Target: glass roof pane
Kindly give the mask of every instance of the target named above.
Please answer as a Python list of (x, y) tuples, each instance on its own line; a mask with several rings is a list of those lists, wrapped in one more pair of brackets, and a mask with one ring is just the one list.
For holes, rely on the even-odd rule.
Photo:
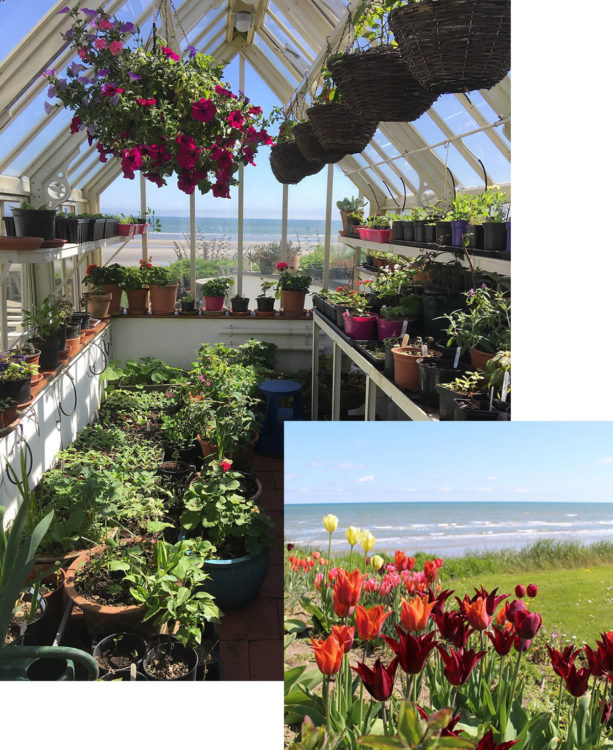
[(49, 10), (50, 0), (28, 0), (27, 12), (24, 11), (24, 5), (19, 2), (3, 2), (0, 8), (0, 19), (5, 29), (10, 29), (10, 33), (0, 35), (0, 60), (4, 59), (44, 16)]
[[(489, 177), (497, 183), (506, 183), (510, 182), (511, 177), (510, 173), (511, 169), (510, 163), (492, 142), (485, 133), (478, 133), (463, 138), (463, 141), (466, 145), (484, 164), (488, 173)], [(497, 128), (497, 132), (502, 132), (502, 128)]]
[(476, 129), (478, 125), (466, 109), (454, 95), (443, 95), (437, 99), (432, 108), (443, 119), (445, 123), (456, 135)]
[[(433, 151), (452, 172), (456, 183), (456, 187), (474, 187), (483, 184), (483, 176), (475, 171), (468, 163), (463, 156), (452, 143), (449, 147), (447, 156), (447, 149), (444, 145), (433, 150)], [(443, 179), (442, 173), (440, 178)]]

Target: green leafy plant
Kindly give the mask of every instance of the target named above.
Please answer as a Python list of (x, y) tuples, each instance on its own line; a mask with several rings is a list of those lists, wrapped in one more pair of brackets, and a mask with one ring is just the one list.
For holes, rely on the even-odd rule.
[(161, 359), (154, 357), (142, 357), (137, 361), (128, 359), (122, 368), (120, 360), (112, 360), (100, 377), (102, 380), (115, 381), (120, 380), (122, 385), (147, 385), (178, 382), (184, 377), (184, 371), (178, 368), (167, 365)]
[(22, 310), (23, 321), (26, 327), (34, 330), (39, 339), (45, 340), (56, 336), (68, 317), (72, 306), (68, 307), (65, 300), (56, 298), (52, 296), (48, 296), (43, 300), (39, 306), (30, 310)]
[(281, 291), (287, 291), (308, 292), (312, 279), (308, 274), (290, 269), (287, 263), (281, 262), (277, 264), (277, 271), (279, 271), (279, 279), (277, 283), (275, 296), (278, 300), (281, 295)]
[(441, 317), (449, 320), (449, 326), (446, 330), (449, 336), (447, 346), (454, 344), (461, 347), (463, 351), (473, 349), (493, 353), (510, 348), (510, 325), (511, 303), (508, 293), (500, 290), (491, 289), (485, 284), (478, 288), (469, 290), (466, 294), (467, 308), (454, 311)]
[(38, 365), (27, 362), (23, 360), (15, 360), (8, 357), (0, 357), (0, 382), (14, 382), (30, 378), (38, 372)]
[(351, 198), (344, 198), (336, 203), (338, 209), (345, 212), (350, 213), (358, 212), (365, 207), (365, 200), (361, 198), (357, 198), (352, 196)]
[(121, 272), (121, 277), (119, 282), (119, 286), (126, 291), (134, 291), (142, 288), (144, 283), (143, 275), (140, 268), (132, 267), (122, 267)]
[(234, 283), (233, 279), (227, 278), (217, 278), (206, 281), (201, 288), (203, 296), (211, 297), (220, 296), (225, 296), (228, 290)]
[(93, 264), (88, 266), (84, 277), (82, 283), (89, 286), (98, 287), (105, 285), (119, 285), (122, 280), (122, 268), (119, 264), (115, 263), (108, 266), (100, 266)]

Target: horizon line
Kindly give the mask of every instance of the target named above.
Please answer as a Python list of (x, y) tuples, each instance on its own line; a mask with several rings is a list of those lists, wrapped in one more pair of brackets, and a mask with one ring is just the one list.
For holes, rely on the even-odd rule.
[(339, 505), (362, 504), (384, 504), (407, 503), (407, 504), (419, 502), (424, 503), (481, 503), (485, 504), (498, 503), (526, 503), (575, 504), (587, 503), (604, 504), (613, 504), (613, 500), (597, 500), (593, 499), (587, 500), (549, 500), (521, 499), (512, 498), (514, 499), (478, 500), (448, 499), (446, 500), (420, 500), (416, 499), (400, 500), (356, 500), (352, 501), (334, 500), (329, 500), (325, 501), (317, 500), (309, 502), (297, 502), (289, 500), (285, 500), (285, 505), (321, 505), (334, 504)]

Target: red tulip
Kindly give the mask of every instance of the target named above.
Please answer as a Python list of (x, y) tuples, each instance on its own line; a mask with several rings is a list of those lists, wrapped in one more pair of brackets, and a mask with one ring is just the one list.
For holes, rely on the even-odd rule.
[(344, 653), (346, 653), (352, 648), (354, 639), (355, 628), (347, 625), (341, 626), (332, 626), (332, 633), (336, 638)]
[(546, 644), (553, 670), (559, 677), (564, 678), (568, 672), (575, 659), (580, 652), (580, 649), (575, 650), (574, 644), (569, 645), (562, 651), (557, 650)]
[(350, 667), (361, 676), (364, 686), (371, 695), (378, 701), (384, 701), (388, 699), (392, 693), (396, 670), (399, 658), (395, 658), (387, 667), (383, 666), (380, 659), (377, 659), (372, 670), (366, 665), (358, 662), (357, 667)]
[(422, 669), (430, 653), (436, 644), (433, 641), (436, 634), (432, 632), (416, 637), (409, 633), (405, 633), (398, 625), (394, 625), (399, 637), (398, 640), (393, 639), (384, 635), (382, 637), (394, 652), (403, 671), (408, 674), (418, 674)]
[(339, 671), (343, 655), (343, 651), (337, 639), (334, 635), (330, 635), (325, 641), (320, 639), (315, 642), (312, 637), (311, 639), (318, 668), (325, 675), (332, 675)]
[(535, 584), (529, 584), (527, 588), (527, 593), (529, 598), (534, 598), (537, 596), (538, 592), (538, 586)]
[(531, 643), (531, 639), (523, 639), (518, 635), (516, 635), (514, 641), (514, 646), (515, 650), (522, 653), (527, 651), (530, 647)]
[(448, 653), (440, 644), (435, 644), (444, 662), (444, 673), (450, 684), (457, 686), (464, 684), (470, 675), (472, 671), (481, 658), (485, 655), (486, 651), (477, 652), (470, 650), (460, 649), (456, 651), (451, 648)]
[(369, 641), (373, 640), (381, 635), (381, 629), (384, 622), (392, 613), (392, 611), (384, 612), (384, 605), (378, 605), (368, 609), (361, 606), (357, 605), (356, 609), (355, 620), (359, 636), (364, 640)]
[(598, 647), (600, 664), (603, 672), (609, 673), (613, 673), (613, 630), (606, 633), (601, 633), (602, 641), (596, 641)]
[(577, 669), (575, 665), (571, 664), (567, 672), (563, 677), (566, 688), (571, 695), (578, 698), (585, 694), (588, 687), (588, 683), (591, 671), (589, 667), (586, 667)]
[(518, 740), (505, 742), (497, 744), (494, 740), (493, 734), (493, 730), (489, 730), (489, 732), (483, 737), (475, 748), (475, 750), (507, 750), (519, 741)]
[(590, 646), (584, 643), (584, 651), (592, 676), (597, 677), (601, 676), (603, 673), (602, 663), (600, 657), (600, 650), (598, 649), (592, 650)]
[(514, 600), (513, 602), (505, 604), (505, 608), (506, 618), (509, 621), (514, 622), (515, 615), (518, 611), (522, 610), (526, 610), (526, 605), (524, 601), (520, 600)]
[(526, 593), (526, 590), (524, 586), (520, 584), (517, 584), (515, 588), (515, 596), (520, 599), (524, 597)]
[(536, 635), (542, 624), (542, 617), (537, 613), (524, 610), (519, 610), (515, 613), (514, 620), (515, 627), (518, 635), (521, 639), (531, 639)]
[(361, 594), (362, 584), (366, 576), (361, 574), (358, 568), (349, 575), (345, 569), (340, 569), (335, 583), (333, 589), (333, 598), (334, 610), (337, 616), (344, 617), (352, 615)]
[(512, 648), (515, 636), (514, 628), (512, 627), (502, 629), (495, 629), (493, 634), (488, 631), (486, 635), (493, 645), (495, 650), (499, 655), (503, 656), (508, 654)]
[(430, 586), (427, 593), (427, 600), (429, 603), (434, 601), (435, 605), (430, 615), (434, 618), (434, 615), (442, 615), (446, 601), (454, 592), (453, 590), (446, 590), (440, 591), (437, 595)]
[(443, 613), (439, 615), (435, 615), (433, 610), (432, 616), (436, 623), (440, 634), (443, 639), (449, 641), (457, 648), (465, 647), (469, 636), (474, 631), (466, 626), (462, 615), (458, 612), (452, 611)]

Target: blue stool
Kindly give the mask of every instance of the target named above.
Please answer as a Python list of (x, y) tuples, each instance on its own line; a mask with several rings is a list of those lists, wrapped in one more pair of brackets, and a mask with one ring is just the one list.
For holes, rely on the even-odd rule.
[[(259, 388), (266, 400), (264, 419), (258, 442), (256, 444), (256, 451), (262, 454), (276, 456), (282, 456), (284, 443), (284, 422), (305, 420), (305, 415), (302, 394), (302, 386), (294, 381), (284, 380), (269, 380), (260, 384)], [(293, 396), (293, 408), (279, 407), (279, 398)]]

